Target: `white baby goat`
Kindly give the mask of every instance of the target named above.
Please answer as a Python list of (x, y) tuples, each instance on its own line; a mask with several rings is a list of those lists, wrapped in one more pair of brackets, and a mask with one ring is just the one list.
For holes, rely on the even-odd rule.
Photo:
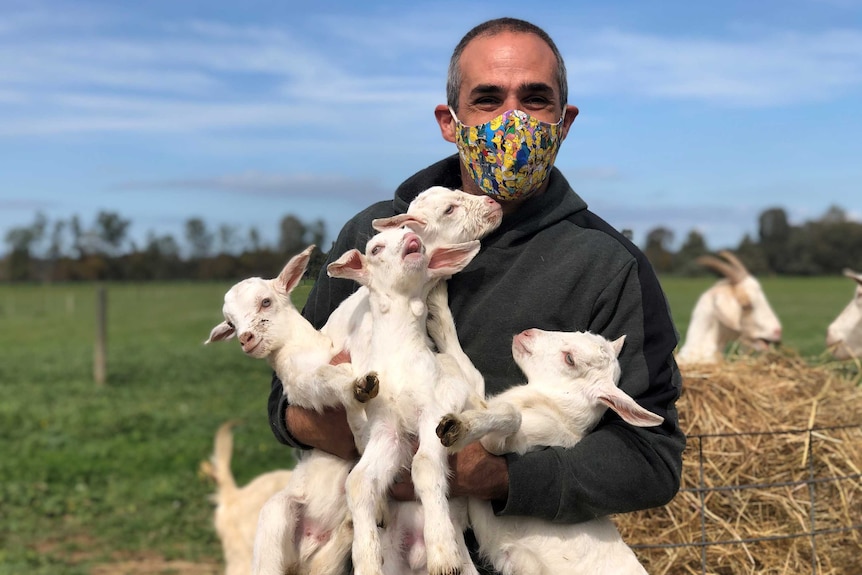
[[(436, 185), (418, 194), (411, 202), (406, 213), (387, 218), (377, 219), (372, 222), (373, 227), (378, 231), (408, 226), (421, 236), (427, 250), (437, 245), (458, 243), (481, 239), (500, 225), (502, 218), (502, 207), (489, 196), (471, 194)], [(347, 352), (368, 355), (367, 346), (370, 340), (371, 325), (367, 286), (360, 286), (358, 290), (341, 303), (331, 314), (321, 331), (332, 339), (334, 346)]]
[(225, 568), (225, 575), (247, 575), (251, 573), (254, 537), (260, 509), (269, 498), (286, 486), (292, 474), (291, 470), (276, 470), (259, 475), (243, 487), (238, 487), (231, 471), (231, 461), (233, 446), (232, 421), (220, 425), (215, 437), (213, 453), (209, 461), (202, 462), (201, 469), (216, 482), (216, 491), (212, 498), (216, 506), (214, 514), (214, 525), (222, 545)]
[[(272, 333), (264, 343), (273, 348), (268, 354), (260, 354), (266, 348), (254, 347), (254, 335), (244, 348), (252, 357), (267, 357), (278, 373), (302, 375), (301, 380), (289, 380), (282, 377), (289, 400), (295, 404), (318, 409), (322, 406), (341, 404), (348, 408), (351, 427), (358, 437), (364, 428), (364, 412), (351, 402), (350, 387), (356, 396), (366, 399), (377, 390), (368, 378), (353, 382), (344, 364), (334, 373), (331, 367), (317, 368), (321, 350), (331, 345), (324, 358), (337, 351), (366, 353), (371, 333), (367, 288), (362, 287), (335, 310), (319, 335), (311, 333), (288, 301), (284, 302), (285, 318), (260, 305), (260, 312), (267, 311), (265, 325)], [(267, 573), (266, 565), (273, 565), (273, 571), (294, 564), (299, 556), (307, 558), (315, 548), (312, 544), (291, 541), (288, 527), (304, 511), (297, 508), (297, 500), (310, 507), (326, 505), (310, 515), (318, 519), (314, 531), (319, 537), (340, 529), (340, 515), (333, 511), (337, 508), (347, 511), (343, 490), (336, 488), (337, 479), (345, 477), (350, 466), (314, 452), (297, 465), (295, 484), (267, 504), (262, 515), (258, 546), (257, 569)], [(374, 225), (381, 229), (407, 225), (420, 232), (427, 242), (457, 243), (482, 237), (500, 225), (502, 208), (492, 199), (442, 187), (432, 187), (418, 195), (411, 203), (406, 214), (374, 221)], [(421, 518), (411, 504), (403, 504), (391, 519), (403, 530), (411, 529)], [(305, 261), (289, 262), (277, 281), (282, 285), (299, 280), (308, 255), (299, 254)], [(313, 469), (324, 469), (323, 483), (328, 489), (320, 494), (321, 501), (315, 501), (315, 493), (308, 490), (315, 481), (306, 478), (314, 475)], [(272, 354), (285, 327), (290, 327), (289, 335), (296, 331), (297, 338), (287, 342), (279, 358)], [(209, 342), (228, 338), (233, 334), (227, 319), (219, 328), (224, 334), (213, 332)], [(235, 317), (243, 315), (237, 297), (226, 297), (226, 319), (229, 299)], [(297, 365), (293, 351), (306, 354), (304, 363)], [(308, 348), (296, 348), (297, 339), (304, 339)], [(349, 541), (340, 540), (345, 554), (349, 552)], [(342, 556), (342, 551), (328, 550), (336, 556)], [(424, 561), (424, 557), (414, 559), (414, 563)], [(283, 324), (280, 329), (272, 328), (276, 324)], [(260, 303), (266, 298), (258, 296)]]
[(706, 267), (721, 273), (724, 277), (700, 296), (694, 308), (684, 342), (676, 357), (678, 364), (716, 363), (721, 360), (726, 346), (737, 339), (744, 345), (760, 351), (764, 350), (771, 344), (780, 343), (782, 335), (781, 324), (771, 307), (759, 282), (748, 271), (739, 259), (729, 251), (720, 251), (722, 259), (709, 255), (701, 256), (697, 261)]
[[(329, 338), (319, 332), (300, 314), (291, 301), (291, 293), (302, 277), (314, 245), (289, 260), (276, 279), (249, 278), (236, 284), (225, 294), (223, 310), (225, 320), (213, 328), (206, 343), (225, 340), (237, 335), (244, 352), (251, 357), (266, 359), (282, 381), (289, 401), (296, 405), (320, 411), (329, 406), (342, 405), (346, 407), (351, 427), (360, 431), (365, 422), (361, 403), (376, 394), (377, 382), (375, 374), (356, 379), (351, 364), (329, 365), (337, 352)], [(344, 483), (350, 463), (318, 450), (311, 450), (297, 463), (289, 485), (265, 503), (261, 511), (255, 543), (253, 573), (272, 575), (311, 573), (339, 575), (346, 572), (352, 534), (350, 519), (344, 500)]]
[[(662, 424), (663, 418), (644, 409), (617, 387), (620, 374), (618, 358), (625, 336), (611, 342), (601, 336), (587, 332), (551, 332), (530, 328), (514, 337), (512, 350), (515, 361), (527, 377), (528, 384), (511, 388), (488, 400), (486, 408), (450, 414), (442, 418), (437, 431), (442, 443), (455, 451), (478, 439), (491, 454), (523, 453), (545, 446), (571, 447), (596, 425), (608, 407), (630, 424), (644, 427)], [(612, 521), (607, 516), (576, 524), (556, 524), (536, 518), (495, 516), (490, 502), (469, 499), (469, 518), (481, 551), (503, 575), (593, 575), (627, 575), (646, 574), (633, 552), (624, 542)]]
[[(368, 241), (365, 254), (352, 249), (327, 267), (330, 276), (352, 279), (368, 288), (372, 333), (367, 365), (356, 365), (361, 371), (372, 365), (381, 382), (379, 396), (366, 405), (367, 421), (367, 441), (359, 461), (347, 477), (347, 497), (354, 524), (353, 562), (356, 575), (379, 575), (383, 573), (383, 552), (377, 516), (386, 509), (386, 495), (400, 470), (409, 466), (424, 516), (423, 532), (428, 573), (432, 575), (452, 575), (475, 570), (463, 539), (463, 527), (456, 513), (451, 514), (448, 499), (448, 456), (435, 431), (442, 415), (478, 404), (483, 400), (467, 381), (446, 368), (440, 358), (430, 349), (426, 329), (426, 299), (432, 285), (464, 268), (479, 251), (479, 241), (438, 247), (427, 251), (419, 236), (406, 227), (382, 231)], [(418, 439), (418, 449), (411, 459), (413, 437)]]
[(843, 360), (862, 357), (862, 274), (846, 268), (842, 273), (847, 277), (854, 280), (857, 284), (853, 298), (827, 328), (826, 344), (836, 359)]

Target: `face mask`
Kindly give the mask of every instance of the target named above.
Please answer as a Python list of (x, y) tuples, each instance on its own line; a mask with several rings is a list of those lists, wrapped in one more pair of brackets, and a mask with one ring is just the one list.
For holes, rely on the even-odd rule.
[(464, 126), (450, 108), (452, 115), (456, 122), (455, 137), (461, 160), (475, 182), (484, 193), (496, 199), (504, 201), (526, 198), (535, 192), (547, 178), (560, 145), (564, 115), (556, 124), (543, 122), (520, 110), (510, 110), (482, 125)]

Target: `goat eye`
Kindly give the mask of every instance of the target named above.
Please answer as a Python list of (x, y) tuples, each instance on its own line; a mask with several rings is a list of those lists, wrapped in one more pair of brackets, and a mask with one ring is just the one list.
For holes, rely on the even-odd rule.
[(575, 361), (573, 356), (570, 352), (566, 352), (564, 357), (566, 362), (569, 366), (575, 366)]
[(270, 298), (264, 298), (261, 302), (261, 307), (266, 308), (270, 307), (272, 302)]
[(373, 247), (370, 253), (372, 255), (377, 255), (380, 251), (382, 249), (381, 246), (378, 245)]
[(444, 212), (444, 215), (449, 215), (453, 213), (455, 209), (455, 205), (450, 203)]

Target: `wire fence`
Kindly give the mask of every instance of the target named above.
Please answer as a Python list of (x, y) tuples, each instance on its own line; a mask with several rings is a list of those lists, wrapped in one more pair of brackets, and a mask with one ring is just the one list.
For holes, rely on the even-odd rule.
[[(811, 574), (819, 575), (823, 557), (832, 556), (834, 550), (821, 542), (830, 536), (862, 532), (862, 473), (859, 469), (860, 462), (850, 462), (840, 466), (833, 465), (833, 454), (816, 447), (827, 442), (838, 442), (831, 434), (842, 431), (862, 431), (862, 424), (758, 432), (703, 434), (688, 436), (687, 457), (695, 455), (699, 481), (696, 486), (682, 486), (678, 496), (688, 496), (689, 501), (697, 501), (700, 524), (699, 540), (650, 544), (632, 544), (631, 548), (643, 550), (693, 549), (700, 554), (700, 574), (705, 575), (722, 571), (710, 563), (708, 550), (713, 549), (790, 540), (807, 540), (810, 551)], [(767, 481), (716, 485), (707, 480), (711, 454), (722, 453), (723, 440), (787, 436), (789, 443), (804, 442), (803, 466), (793, 465), (793, 478), (776, 481), (781, 474), (766, 473), (771, 476)], [(763, 530), (749, 529), (734, 529), (742, 514), (733, 512), (734, 504), (727, 504), (728, 498), (744, 498), (743, 506), (754, 508), (747, 519), (750, 524), (757, 520), (759, 514), (772, 515), (777, 501), (797, 508), (796, 520), (776, 529), (775, 525), (764, 526)], [(750, 453), (745, 448), (739, 450), (740, 461), (755, 457), (776, 457), (774, 450)], [(845, 575), (862, 575), (862, 549), (858, 535), (854, 535), (856, 549), (851, 552), (859, 558), (858, 571)], [(715, 494), (724, 497), (722, 509), (718, 512), (711, 508), (710, 498)], [(735, 517), (721, 517), (722, 512)], [(730, 534), (723, 538), (715, 534)], [(796, 568), (794, 575), (803, 573)], [(846, 538), (839, 544), (844, 547)]]

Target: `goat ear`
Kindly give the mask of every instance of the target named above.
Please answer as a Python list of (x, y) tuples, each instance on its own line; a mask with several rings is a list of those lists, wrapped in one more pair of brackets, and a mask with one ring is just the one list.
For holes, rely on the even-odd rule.
[(623, 335), (610, 343), (617, 357), (619, 357), (621, 351), (623, 347), (626, 337), (627, 336)]
[(478, 252), (480, 247), (480, 243), (477, 239), (469, 242), (438, 247), (431, 252), (429, 260), (429, 271), (432, 277), (448, 277), (460, 271), (469, 264)]
[(351, 249), (343, 254), (339, 259), (331, 263), (327, 267), (327, 272), (330, 277), (336, 278), (351, 279), (365, 286), (368, 280), (368, 271), (364, 255), (358, 249)]
[(396, 229), (404, 226), (408, 226), (415, 231), (423, 231), (428, 222), (425, 219), (407, 214), (401, 214), (386, 218), (376, 219), (372, 221), (372, 227), (379, 232), (391, 229)]
[(597, 399), (618, 414), (623, 420), (636, 427), (648, 427), (660, 425), (665, 419), (645, 409), (638, 404), (629, 396), (617, 388), (613, 388), (613, 391), (601, 390)]
[(208, 339), (203, 344), (208, 344), (214, 342), (227, 340), (234, 336), (235, 331), (225, 320), (214, 327), (211, 331)]
[(300, 253), (292, 257), (287, 263), (279, 275), (276, 282), (278, 287), (288, 293), (290, 293), (300, 281), (306, 270), (310, 256), (315, 246), (313, 243)]
[(846, 268), (842, 272), (845, 277), (852, 279), (858, 283), (862, 287), (862, 273), (855, 273), (852, 269)]
[(716, 315), (720, 322), (728, 328), (741, 333), (742, 328), (741, 324), (742, 308), (728, 285), (728, 289), (719, 289), (715, 295), (714, 302)]

